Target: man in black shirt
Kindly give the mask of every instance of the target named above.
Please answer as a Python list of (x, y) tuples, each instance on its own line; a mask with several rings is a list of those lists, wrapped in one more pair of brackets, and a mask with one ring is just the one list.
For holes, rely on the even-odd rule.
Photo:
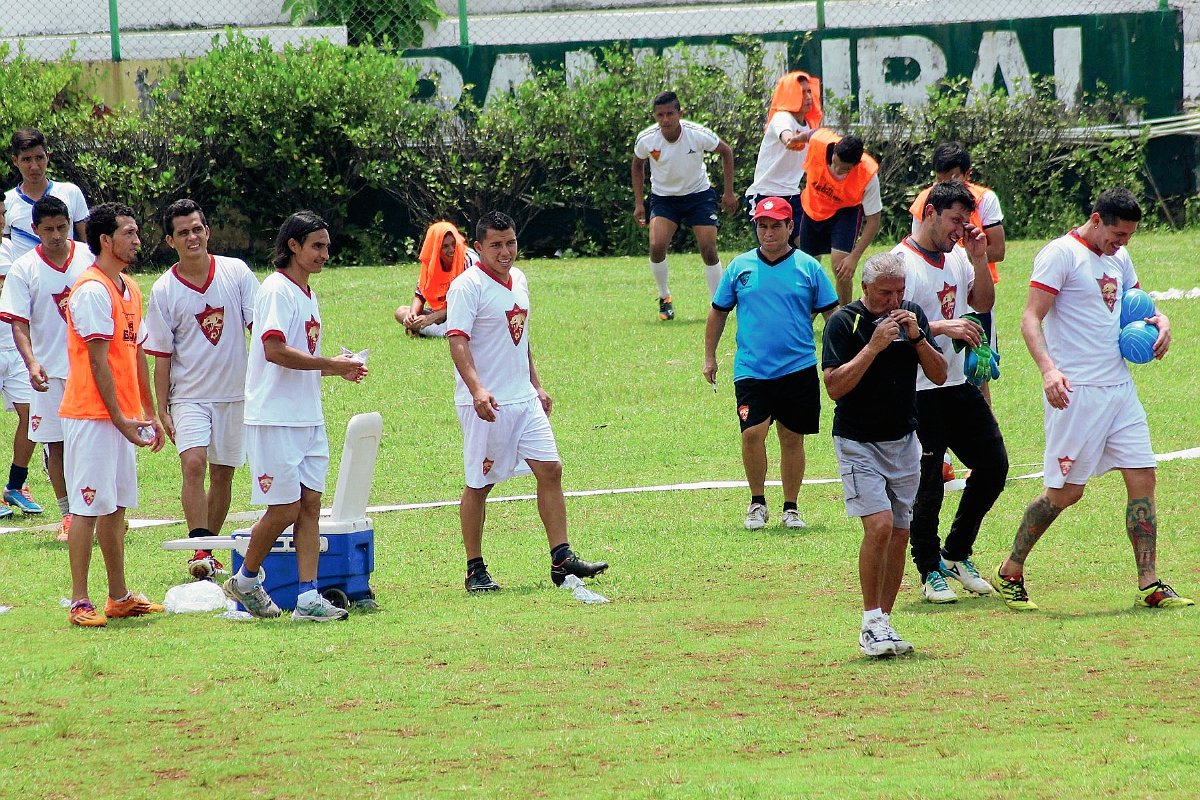
[(913, 504), (919, 482), (921, 450), (916, 434), (916, 378), (918, 363), (931, 381), (940, 385), (947, 377), (946, 361), (930, 336), (927, 318), (919, 306), (903, 301), (906, 271), (903, 257), (890, 253), (873, 256), (862, 268), (863, 298), (840, 308), (825, 325), (822, 362), (826, 391), (835, 402), (833, 434), (848, 515), (862, 518), (864, 537), (858, 557), (864, 612), (859, 647), (865, 655), (881, 656), (910, 652), (914, 647), (895, 632), (888, 619), (902, 578)]

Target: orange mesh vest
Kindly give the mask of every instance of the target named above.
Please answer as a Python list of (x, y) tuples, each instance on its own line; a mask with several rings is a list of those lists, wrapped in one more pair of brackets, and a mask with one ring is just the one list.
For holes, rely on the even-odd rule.
[[(983, 229), (978, 209), (982, 197), (989, 189), (985, 187), (968, 182), (965, 183), (976, 204), (976, 208), (971, 212), (970, 221), (976, 228)], [(920, 222), (932, 185), (920, 192), (914, 200), (909, 209), (911, 214)], [(989, 262), (989, 268), (994, 285), (1000, 281), (997, 268), (995, 262)]]
[[(422, 266), (417, 287), (426, 304), (434, 311), (446, 309), (446, 296), (450, 283), (465, 269), (466, 255), (466, 241), (453, 224), (443, 221), (432, 223), (428, 230), (419, 257)], [(455, 248), (451, 267), (448, 271), (442, 267), (440, 251), (446, 234), (451, 234), (455, 242)]]
[[(141, 321), (142, 298), (139, 286), (131, 277), (124, 278), (130, 297), (127, 301), (113, 282), (97, 267), (93, 265), (81, 275), (71, 293), (87, 282), (94, 281), (103, 285), (109, 293), (113, 308), (114, 335), (111, 340), (107, 361), (113, 376), (119, 408), (126, 418), (141, 418), (141, 408), (137, 362), (137, 342)], [(60, 417), (76, 419), (111, 419), (108, 411), (100, 395), (91, 368), (86, 341), (78, 334), (73, 323), (68, 302), (66, 306), (69, 371), (65, 386), (64, 397), (59, 412)]]
[(864, 153), (861, 162), (853, 167), (843, 180), (836, 180), (829, 168), (827, 153), (829, 148), (842, 138), (828, 129), (819, 129), (810, 136), (807, 148), (804, 169), (806, 176), (806, 184), (801, 196), (801, 203), (805, 213), (811, 219), (819, 221), (828, 219), (841, 209), (857, 206), (861, 203), (866, 186), (877, 173), (879, 166), (872, 157)]

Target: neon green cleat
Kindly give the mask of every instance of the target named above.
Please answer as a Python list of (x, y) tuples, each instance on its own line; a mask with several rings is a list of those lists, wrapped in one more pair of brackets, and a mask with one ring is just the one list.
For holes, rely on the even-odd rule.
[(1135, 600), (1135, 606), (1141, 607), (1158, 608), (1185, 607), (1195, 605), (1193, 600), (1179, 596), (1171, 587), (1160, 580), (1139, 592), (1138, 596)]
[(1001, 596), (1009, 609), (1017, 611), (1030, 611), (1037, 610), (1038, 606), (1030, 600), (1024, 585), (1023, 576), (1011, 577), (1005, 577), (1000, 574), (1000, 565), (998, 565), (990, 576), (990, 583)]

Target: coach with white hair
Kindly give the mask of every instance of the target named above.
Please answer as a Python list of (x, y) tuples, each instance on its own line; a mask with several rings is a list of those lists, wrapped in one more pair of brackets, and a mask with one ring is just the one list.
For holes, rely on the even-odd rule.
[(913, 504), (919, 483), (921, 450), (917, 437), (916, 380), (918, 364), (931, 381), (940, 385), (947, 378), (947, 362), (931, 338), (928, 321), (920, 306), (904, 300), (906, 266), (903, 258), (891, 252), (869, 258), (862, 270), (862, 298), (838, 309), (825, 325), (822, 364), (826, 392), (836, 403), (832, 431), (848, 516), (861, 518), (865, 535), (859, 552), (859, 572), (864, 608), (859, 648), (868, 656), (885, 656), (912, 651), (914, 645), (902, 639), (890, 624), (889, 616), (902, 578)]

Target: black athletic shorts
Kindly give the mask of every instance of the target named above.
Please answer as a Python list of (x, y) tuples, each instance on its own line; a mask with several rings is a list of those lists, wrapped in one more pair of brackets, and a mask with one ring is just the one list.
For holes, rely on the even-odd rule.
[(665, 217), (679, 226), (685, 222), (691, 227), (704, 226), (719, 227), (720, 223), (718, 215), (718, 200), (715, 190), (709, 189), (687, 195), (669, 196), (650, 195), (649, 210), (650, 218)]
[(806, 213), (802, 214), (799, 230), (800, 250), (816, 258), (835, 250), (847, 253), (852, 251), (859, 233), (862, 216), (861, 205), (838, 210), (827, 220), (818, 221), (811, 219)]
[(738, 416), (742, 432), (771, 418), (795, 434), (815, 434), (819, 432), (820, 403), (820, 384), (816, 364), (808, 368), (774, 379), (767, 380), (748, 378), (740, 379), (734, 382)]

